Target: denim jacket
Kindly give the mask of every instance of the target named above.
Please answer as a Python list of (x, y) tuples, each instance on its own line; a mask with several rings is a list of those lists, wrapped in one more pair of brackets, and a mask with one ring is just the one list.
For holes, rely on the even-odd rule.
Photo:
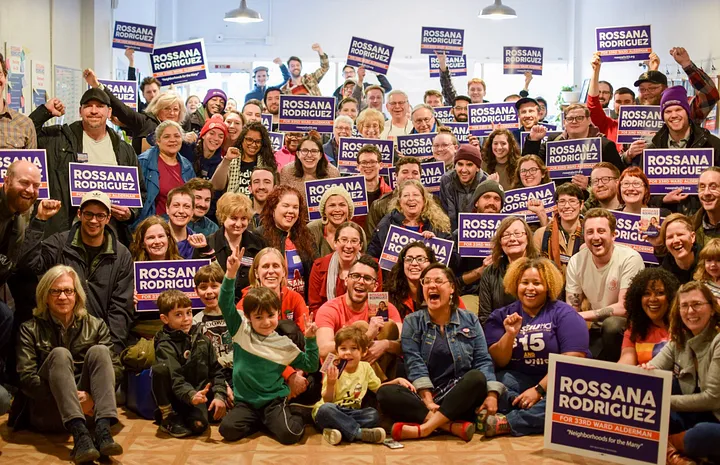
[[(478, 369), (486, 377), (488, 390), (496, 392), (501, 395), (505, 392), (505, 386), (496, 380), (494, 367), (482, 328), (476, 315), (468, 311), (457, 309), (452, 312), (450, 320), (445, 327), (449, 348), (453, 356), (455, 376), (459, 378), (471, 369)], [(417, 389), (431, 389), (435, 386), (429, 376), (427, 364), (439, 326), (432, 322), (428, 311), (424, 308), (406, 316), (403, 324), (401, 341), (409, 379)]]

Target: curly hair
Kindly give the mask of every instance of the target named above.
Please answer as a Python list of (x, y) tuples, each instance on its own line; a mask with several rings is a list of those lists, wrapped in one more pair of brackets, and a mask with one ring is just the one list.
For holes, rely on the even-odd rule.
[(260, 214), (261, 219), (260, 222), (268, 245), (280, 249), (284, 249), (284, 243), (282, 243), (282, 235), (275, 222), (274, 215), (275, 210), (283, 196), (287, 194), (295, 195), (298, 199), (299, 208), (298, 217), (288, 233), (289, 238), (295, 246), (303, 261), (313, 260), (315, 258), (314, 239), (312, 234), (307, 227), (309, 221), (307, 207), (303, 197), (297, 189), (287, 185), (279, 185), (269, 194), (264, 207)]
[(534, 244), (532, 233), (528, 225), (523, 218), (515, 216), (508, 216), (502, 220), (491, 242), (492, 245), (491, 250), (492, 263), (498, 265), (503, 258), (507, 258), (502, 248), (501, 241), (502, 236), (507, 229), (513, 224), (519, 220), (522, 224), (526, 234), (527, 244), (525, 252), (525, 257), (530, 258), (538, 258), (540, 254)]
[(713, 238), (706, 243), (699, 254), (699, 260), (693, 278), (699, 281), (714, 281), (713, 277), (709, 275), (705, 268), (707, 260), (711, 260), (720, 261), (720, 238)]
[(451, 232), (450, 220), (447, 215), (436, 202), (433, 197), (423, 186), (420, 181), (411, 179), (404, 182), (397, 190), (397, 195), (394, 195), (389, 206), (389, 211), (396, 210), (400, 211), (400, 199), (404, 190), (411, 186), (416, 188), (423, 196), (424, 205), (420, 217), (425, 220), (427, 220), (435, 231), (447, 233)]
[(236, 147), (242, 152), (242, 144), (248, 132), (252, 130), (260, 133), (262, 141), (261, 148), (257, 155), (259, 165), (270, 168), (277, 172), (277, 165), (268, 132), (264, 125), (260, 122), (252, 122), (244, 126), (237, 140)]
[(700, 291), (706, 300), (712, 308), (713, 314), (709, 323), (715, 328), (716, 332), (720, 332), (720, 305), (710, 290), (704, 283), (697, 281), (692, 281), (682, 285), (678, 290), (674, 298), (670, 314), (670, 323), (669, 330), (670, 338), (680, 350), (683, 350), (687, 340), (693, 336), (687, 328), (682, 320), (680, 313), (680, 295), (696, 290)]
[(164, 260), (179, 260), (183, 259), (179, 252), (176, 240), (172, 235), (169, 224), (159, 216), (155, 215), (147, 218), (138, 225), (133, 237), (133, 241), (130, 246), (130, 251), (134, 261), (150, 261), (150, 258), (145, 248), (144, 243), (145, 235), (150, 226), (159, 225), (163, 228), (167, 237), (168, 245)]
[(518, 286), (525, 271), (529, 269), (536, 269), (546, 288), (547, 300), (556, 300), (563, 290), (564, 282), (563, 276), (553, 262), (546, 258), (532, 258), (524, 257), (515, 261), (507, 268), (503, 282), (503, 286), (506, 293), (518, 299)]
[(377, 122), (379, 126), (381, 134), (384, 129), (385, 123), (385, 119), (382, 113), (376, 109), (370, 108), (366, 108), (365, 110), (361, 111), (356, 119), (356, 125), (359, 132), (362, 132), (362, 127), (367, 123), (373, 122)]
[(540, 184), (545, 184), (550, 182), (549, 174), (546, 166), (542, 159), (538, 156), (533, 154), (529, 154), (522, 157), (518, 160), (517, 167), (515, 172), (514, 185), (511, 187), (514, 189), (519, 188), (526, 187), (523, 183), (521, 177), (520, 172), (522, 164), (529, 161), (535, 162), (541, 171), (542, 177)]
[(519, 145), (510, 131), (506, 129), (500, 129), (493, 131), (486, 139), (482, 151), (482, 158), (486, 161), (487, 173), (492, 174), (496, 173), (497, 159), (492, 149), (493, 141), (497, 136), (502, 135), (506, 137), (509, 146), (507, 166), (507, 170), (508, 177), (512, 178), (515, 174), (521, 154)]
[(636, 166), (632, 166), (625, 169), (620, 175), (618, 182), (618, 193), (617, 197), (620, 204), (625, 204), (625, 201), (622, 196), (622, 190), (621, 185), (623, 180), (627, 177), (635, 177), (640, 179), (643, 184), (644, 188), (644, 192), (642, 200), (642, 205), (647, 205), (650, 199), (650, 188), (649, 181), (642, 169)]
[(328, 162), (324, 153), (321, 136), (316, 131), (312, 131), (302, 138), (299, 144), (294, 163), (294, 176), (300, 179), (302, 179), (305, 175), (303, 166), (299, 156), (300, 148), (304, 142), (309, 142), (314, 143), (320, 152), (318, 161), (316, 167), (316, 171), (315, 175), (317, 179), (325, 179), (328, 175)]
[(625, 296), (624, 305), (627, 312), (628, 323), (628, 327), (630, 331), (630, 338), (633, 342), (645, 339), (652, 322), (642, 307), (642, 298), (652, 282), (657, 281), (663, 285), (666, 298), (668, 305), (668, 309), (664, 315), (663, 320), (666, 326), (669, 324), (670, 316), (670, 308), (680, 284), (676, 277), (668, 271), (662, 268), (645, 268), (636, 275), (632, 280)]
[[(430, 264), (436, 263), (437, 260), (433, 250), (422, 241), (415, 241), (405, 245), (398, 256), (398, 260), (392, 268), (384, 282), (384, 288), (389, 294), (390, 301), (401, 312), (401, 317), (405, 318), (404, 305), (401, 305), (410, 293), (410, 288), (407, 277), (405, 274), (404, 265), (405, 258), (409, 249), (416, 248), (424, 250), (429, 260)], [(414, 300), (417, 296), (412, 296)]]

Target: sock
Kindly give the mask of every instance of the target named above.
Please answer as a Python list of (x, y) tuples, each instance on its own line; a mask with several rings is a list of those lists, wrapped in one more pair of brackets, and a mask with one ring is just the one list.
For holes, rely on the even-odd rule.
[(74, 437), (89, 433), (85, 420), (81, 418), (75, 418), (65, 423), (65, 427), (73, 434)]
[(170, 417), (173, 412), (173, 409), (171, 404), (167, 404), (169, 405), (165, 405), (157, 406), (161, 413), (162, 417), (163, 421), (164, 420)]
[(360, 428), (358, 428), (354, 436), (354, 440), (357, 441), (362, 441), (362, 429)]

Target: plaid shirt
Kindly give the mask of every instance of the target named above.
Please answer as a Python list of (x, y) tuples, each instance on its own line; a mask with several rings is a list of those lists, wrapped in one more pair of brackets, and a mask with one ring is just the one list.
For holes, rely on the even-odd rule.
[[(302, 75), (300, 79), (302, 84), (308, 92), (308, 95), (317, 96), (321, 96), (322, 93), (319, 87), (319, 83), (329, 69), (329, 61), (327, 53), (320, 55), (320, 68), (312, 73)], [(294, 87), (292, 77), (281, 88), (282, 93), (292, 95), (292, 87)]]
[(701, 69), (691, 62), (687, 67), (683, 68), (696, 92), (690, 104), (691, 108), (691, 118), (700, 126), (720, 99), (720, 94), (712, 79)]
[(37, 149), (37, 140), (35, 128), (33, 122), (27, 117), (10, 108), (4, 103), (5, 112), (0, 113), (0, 149)]

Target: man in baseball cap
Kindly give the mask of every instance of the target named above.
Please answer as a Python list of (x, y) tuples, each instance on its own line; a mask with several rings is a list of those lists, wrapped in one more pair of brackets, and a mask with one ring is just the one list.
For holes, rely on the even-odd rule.
[(634, 84), (635, 86), (639, 88), (640, 95), (639, 99), (641, 104), (648, 105), (658, 105), (663, 91), (667, 88), (668, 84), (667, 78), (665, 74), (656, 70), (650, 70), (641, 74)]
[(534, 98), (528, 97), (524, 97), (515, 102), (515, 106), (518, 117), (520, 131), (530, 131), (532, 127), (538, 123), (539, 119), (539, 104)]

